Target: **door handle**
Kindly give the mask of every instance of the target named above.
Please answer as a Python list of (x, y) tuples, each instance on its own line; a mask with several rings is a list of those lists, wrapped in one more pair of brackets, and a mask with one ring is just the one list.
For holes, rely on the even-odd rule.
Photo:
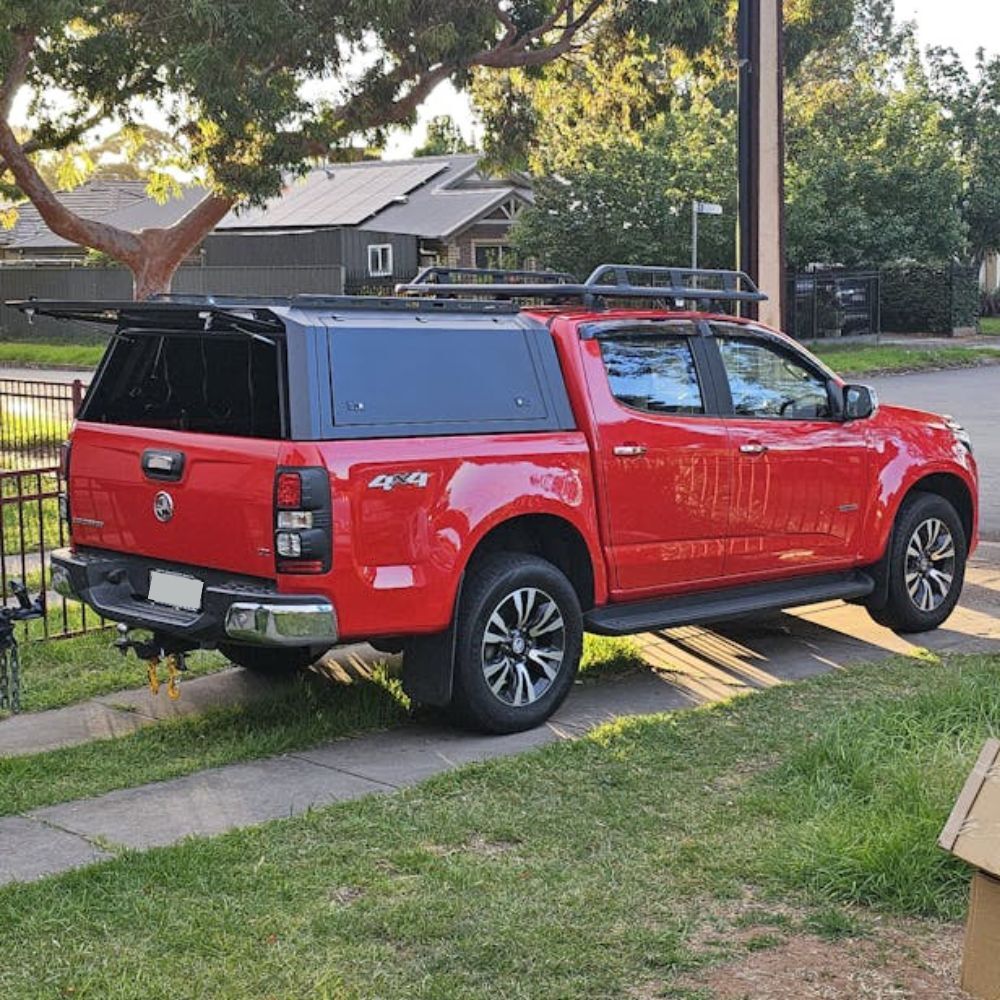
[(638, 444), (632, 444), (628, 445), (623, 445), (615, 446), (613, 450), (614, 455), (618, 457), (640, 457), (646, 454), (646, 447)]
[(754, 442), (741, 445), (740, 452), (747, 455), (764, 455), (768, 450), (768, 446), (758, 442)]

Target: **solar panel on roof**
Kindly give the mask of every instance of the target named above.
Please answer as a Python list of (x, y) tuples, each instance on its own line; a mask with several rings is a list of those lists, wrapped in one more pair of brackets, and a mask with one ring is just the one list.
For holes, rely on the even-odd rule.
[(280, 196), (263, 209), (227, 217), (218, 228), (289, 228), (322, 225), (356, 226), (446, 169), (446, 163), (432, 161), (425, 163), (367, 163), (363, 167), (339, 166), (311, 172), (304, 180), (295, 182)]

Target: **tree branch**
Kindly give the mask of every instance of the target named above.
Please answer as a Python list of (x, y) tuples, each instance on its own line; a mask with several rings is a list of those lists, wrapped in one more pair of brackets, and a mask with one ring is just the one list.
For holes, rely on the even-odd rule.
[(67, 240), (108, 253), (130, 266), (141, 251), (141, 245), (135, 234), (92, 220), (85, 219), (65, 207), (49, 188), (21, 147), (7, 121), (0, 122), (0, 155), (13, 176), (21, 192), (31, 200), (50, 229)]
[[(577, 34), (593, 17), (602, 4), (603, 0), (590, 0), (578, 16), (574, 16), (574, 0), (563, 0), (550, 17), (537, 28), (509, 43), (504, 39), (496, 46), (473, 57), (468, 64), (494, 68), (526, 67), (543, 65), (571, 51)], [(530, 48), (553, 30), (559, 30), (559, 37), (552, 44), (538, 48)], [(559, 21), (564, 14), (567, 22), (560, 26)]]
[(4, 120), (8, 120), (14, 99), (25, 78), (36, 39), (35, 34), (27, 31), (14, 31), (14, 55), (6, 76), (0, 86), (0, 115)]

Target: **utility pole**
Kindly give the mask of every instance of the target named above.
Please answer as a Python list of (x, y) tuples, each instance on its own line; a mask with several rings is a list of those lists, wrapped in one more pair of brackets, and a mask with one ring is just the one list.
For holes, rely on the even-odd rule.
[[(759, 306), (759, 318), (770, 326), (781, 327), (784, 321), (785, 277), (784, 180), (783, 0), (740, 0), (738, 19), (739, 97), (739, 267), (753, 278), (770, 299)], [(743, 314), (754, 315), (755, 307), (750, 307)]]

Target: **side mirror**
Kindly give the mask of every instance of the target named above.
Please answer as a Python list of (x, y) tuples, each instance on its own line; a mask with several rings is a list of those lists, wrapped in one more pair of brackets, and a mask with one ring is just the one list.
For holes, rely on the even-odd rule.
[(878, 406), (878, 399), (875, 390), (868, 386), (859, 384), (850, 384), (843, 387), (843, 399), (842, 416), (845, 421), (864, 420), (870, 418), (875, 412)]

